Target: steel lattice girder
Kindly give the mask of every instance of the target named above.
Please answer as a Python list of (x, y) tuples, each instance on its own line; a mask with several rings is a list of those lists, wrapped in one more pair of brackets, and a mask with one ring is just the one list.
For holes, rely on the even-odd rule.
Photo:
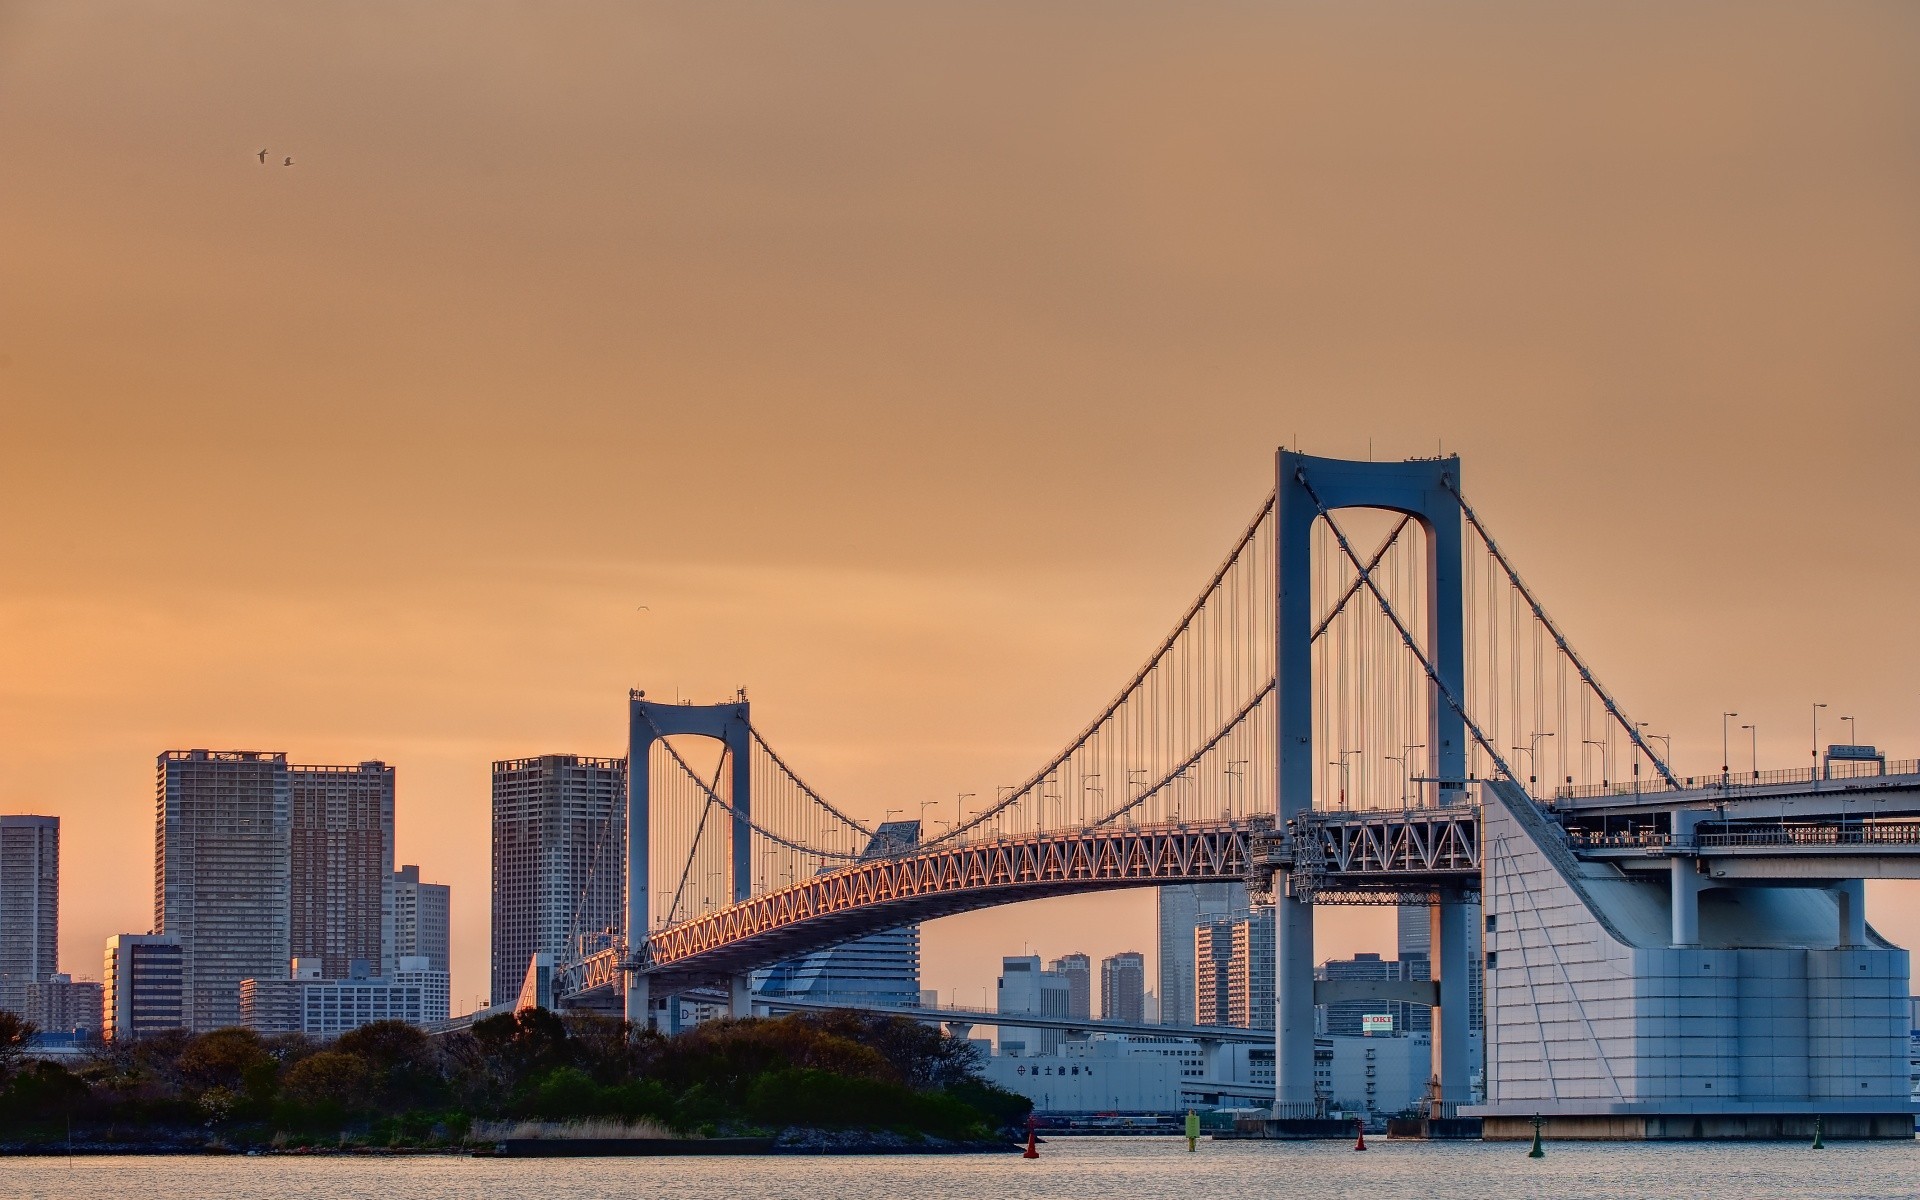
[[(1239, 881), (1246, 875), (1248, 827), (1242, 822), (1221, 822), (1204, 825), (1139, 829), (1090, 830), (947, 847), (851, 865), (656, 932), (649, 940), (645, 968), (651, 976), (701, 976), (755, 969), (801, 952), (931, 917), (1044, 896), (1173, 882)], [(606, 969), (596, 962), (592, 976), (601, 976)]]
[(1314, 836), (1324, 860), (1324, 871), (1337, 875), (1376, 874), (1394, 876), (1416, 873), (1480, 872), (1479, 809), (1463, 806), (1453, 809), (1413, 810), (1308, 822), (1306, 836)]
[[(685, 986), (755, 969), (884, 929), (959, 912), (1054, 895), (1173, 883), (1242, 881), (1250, 876), (1252, 841), (1274, 838), (1265, 822), (1221, 821), (1134, 829), (1087, 829), (951, 846), (849, 865), (657, 931), (648, 940), (642, 961), (630, 961), (620, 950), (603, 952), (560, 971), (562, 990), (572, 993), (617, 985), (624, 971), (642, 969), (661, 987)], [(1324, 903), (1354, 903), (1362, 896), (1415, 896), (1477, 890), (1480, 864), (1478, 808), (1352, 814), (1314, 814), (1297, 836), (1310, 840), (1317, 863), (1306, 896)]]

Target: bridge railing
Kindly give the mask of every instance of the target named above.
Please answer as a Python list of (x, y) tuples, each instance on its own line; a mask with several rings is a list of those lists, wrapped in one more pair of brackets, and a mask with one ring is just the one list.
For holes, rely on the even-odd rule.
[[(1920, 846), (1920, 822), (1835, 820), (1831, 823), (1813, 824), (1799, 823), (1758, 826), (1748, 825), (1725, 831), (1697, 831), (1690, 842), (1682, 843), (1696, 849), (1762, 849), (1774, 847), (1825, 846)], [(1576, 827), (1568, 830), (1569, 842), (1577, 850), (1663, 850), (1677, 844), (1665, 830), (1642, 829), (1626, 833), (1593, 834)]]
[(1807, 784), (1817, 788), (1820, 784), (1889, 775), (1920, 774), (1920, 759), (1888, 761), (1884, 766), (1875, 761), (1838, 761), (1830, 763), (1826, 769), (1803, 768), (1763, 771), (1734, 771), (1704, 775), (1678, 777), (1680, 787), (1676, 789), (1661, 780), (1636, 778), (1589, 785), (1563, 786), (1554, 791), (1554, 800), (1620, 797), (1655, 795), (1677, 791), (1724, 789), (1731, 790), (1797, 784)]
[(1911, 846), (1920, 845), (1920, 822), (1862, 822), (1815, 826), (1793, 825), (1762, 829), (1696, 834), (1694, 843), (1700, 847), (1723, 848), (1763, 848), (1773, 846), (1838, 846), (1861, 845)]

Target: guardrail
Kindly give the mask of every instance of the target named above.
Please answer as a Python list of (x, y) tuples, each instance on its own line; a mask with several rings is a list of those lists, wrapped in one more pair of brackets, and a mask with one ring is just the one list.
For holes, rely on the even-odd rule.
[(1823, 784), (1883, 776), (1920, 774), (1920, 759), (1887, 761), (1884, 766), (1875, 761), (1832, 761), (1825, 770), (1806, 768), (1763, 771), (1733, 771), (1708, 775), (1679, 777), (1680, 787), (1676, 788), (1659, 779), (1639, 779), (1560, 787), (1554, 791), (1554, 800), (1655, 795), (1672, 792), (1722, 789), (1730, 791), (1754, 788), (1808, 783), (1816, 791)]

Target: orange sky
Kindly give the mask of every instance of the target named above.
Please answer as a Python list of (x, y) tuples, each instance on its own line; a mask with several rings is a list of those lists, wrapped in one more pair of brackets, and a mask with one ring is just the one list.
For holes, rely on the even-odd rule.
[[(1672, 730), (1683, 770), (1716, 766), (1723, 708), (1759, 722), (1762, 764), (1803, 765), (1814, 699), (1902, 757), (1920, 753), (1920, 663), (1908, 600), (1919, 578), (1920, 10), (1908, 4), (450, 5), (0, 4), (0, 810), (64, 817), (63, 965), (94, 977), (104, 936), (150, 923), (153, 754), (174, 746), (280, 748), (306, 763), (380, 757), (399, 765), (399, 855), (455, 888), (456, 1008), (485, 990), (489, 760), (548, 751), (619, 754), (626, 687), (711, 698), (748, 686), (759, 726), (808, 780), (862, 816), (1013, 782), (1075, 732), (1161, 636), (1268, 488), (1275, 444), (1327, 454), (1462, 452), (1467, 491), (1586, 655), (1639, 718)], [(978, 995), (1002, 952), (1149, 949), (1151, 900), (1142, 893), (957, 917), (928, 927), (926, 985)], [(1896, 940), (1920, 945), (1912, 885), (1880, 886), (1870, 916)], [(1332, 954), (1377, 942), (1382, 914), (1349, 909), (1325, 919)]]

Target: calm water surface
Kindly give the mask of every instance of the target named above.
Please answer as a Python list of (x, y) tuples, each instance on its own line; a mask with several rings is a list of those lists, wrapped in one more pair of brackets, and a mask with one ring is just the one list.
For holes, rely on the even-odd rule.
[(663, 1196), (681, 1200), (1066, 1200), (1388, 1200), (1471, 1197), (1555, 1200), (1610, 1200), (1625, 1197), (1920, 1197), (1920, 1143), (1841, 1143), (1816, 1152), (1801, 1145), (1549, 1145), (1545, 1160), (1528, 1160), (1524, 1144), (1430, 1144), (1375, 1141), (1364, 1155), (1341, 1143), (1209, 1143), (1190, 1156), (1179, 1139), (1060, 1139), (1045, 1146), (1038, 1162), (1008, 1156), (536, 1160), (446, 1158), (101, 1158), (0, 1160), (0, 1198), (109, 1198), (117, 1200), (453, 1200), (608, 1200)]

